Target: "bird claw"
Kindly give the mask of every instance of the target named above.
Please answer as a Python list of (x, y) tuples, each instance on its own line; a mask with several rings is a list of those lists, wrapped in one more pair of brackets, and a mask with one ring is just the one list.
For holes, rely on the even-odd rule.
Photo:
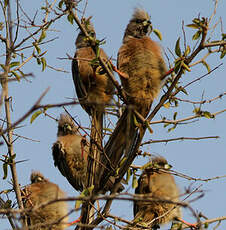
[(128, 74), (122, 72), (117, 69), (116, 66), (115, 67), (110, 59), (110, 63), (111, 65), (113, 70), (118, 73), (119, 76), (125, 79), (129, 79), (129, 78)]

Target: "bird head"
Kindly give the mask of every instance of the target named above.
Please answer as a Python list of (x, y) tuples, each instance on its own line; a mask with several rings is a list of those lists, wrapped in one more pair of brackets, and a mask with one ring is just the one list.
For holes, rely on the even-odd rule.
[(126, 29), (123, 40), (125, 42), (128, 37), (130, 37), (141, 38), (150, 34), (152, 30), (152, 25), (150, 19), (150, 17), (146, 11), (138, 8), (136, 8), (132, 17)]
[(37, 171), (33, 171), (30, 176), (30, 180), (32, 184), (35, 183), (43, 182), (47, 182), (48, 181), (43, 175), (42, 173), (41, 175), (41, 173)]
[(75, 43), (77, 48), (87, 47), (91, 45), (91, 40), (96, 38), (96, 34), (94, 28), (94, 27), (90, 20), (92, 17), (92, 16), (88, 18), (82, 18), (81, 20), (81, 24), (87, 32), (89, 35), (89, 39), (84, 35), (82, 31), (80, 31), (78, 35)]
[(57, 135), (59, 136), (63, 136), (71, 134), (76, 134), (77, 132), (77, 128), (74, 123), (72, 119), (69, 115), (65, 114), (61, 114), (60, 117), (59, 121), (58, 122), (58, 131)]

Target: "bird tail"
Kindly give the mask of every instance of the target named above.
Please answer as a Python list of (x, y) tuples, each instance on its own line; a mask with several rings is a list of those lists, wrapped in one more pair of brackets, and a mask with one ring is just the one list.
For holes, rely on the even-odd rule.
[(128, 156), (129, 150), (133, 144), (136, 137), (138, 131), (138, 127), (135, 124), (134, 119), (134, 115), (133, 111), (126, 108), (119, 120), (116, 127), (113, 132), (105, 146), (103, 154), (101, 156), (101, 164), (105, 166), (100, 168), (100, 179), (102, 186), (106, 184), (107, 183), (110, 176), (116, 176), (115, 174), (120, 164), (120, 161), (123, 160), (123, 154), (125, 155), (125, 159), (126, 158), (130, 157)]
[(99, 174), (96, 172), (99, 172), (100, 164), (100, 158), (102, 146), (103, 132), (103, 118), (104, 114), (102, 110), (93, 109), (92, 114), (92, 121), (90, 139), (90, 152), (89, 157), (90, 155), (90, 159), (88, 162), (88, 173), (89, 171), (88, 180), (88, 187), (92, 186), (93, 185), (98, 188), (99, 178)]

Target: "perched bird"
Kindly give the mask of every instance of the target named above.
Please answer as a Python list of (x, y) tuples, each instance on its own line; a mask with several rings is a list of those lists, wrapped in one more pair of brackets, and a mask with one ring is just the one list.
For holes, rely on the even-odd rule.
[[(89, 171), (93, 172), (89, 175), (94, 175), (94, 172), (97, 172), (99, 167), (100, 153), (101, 155), (100, 148), (102, 147), (103, 129), (103, 116), (105, 112), (105, 106), (110, 103), (114, 93), (114, 87), (110, 79), (107, 75), (103, 70), (99, 63), (97, 56), (98, 55), (107, 63), (108, 62), (108, 58), (106, 54), (102, 48), (97, 48), (99, 51), (97, 55), (95, 53), (92, 48), (90, 40), (86, 38), (82, 31), (78, 35), (75, 43), (77, 48), (72, 63), (72, 74), (75, 87), (77, 95), (81, 105), (85, 110), (91, 117), (92, 121), (91, 130), (91, 138), (90, 155), (93, 158), (89, 158), (88, 165)], [(87, 19), (83, 18), (82, 23), (90, 37), (94, 39), (96, 38), (96, 36), (94, 28), (90, 21), (91, 16)], [(97, 176), (88, 178), (88, 182), (89, 186), (99, 183), (98, 174)]]
[[(118, 52), (117, 66), (124, 91), (127, 97), (127, 106), (117, 124), (116, 128), (106, 144), (104, 149), (114, 168), (117, 168), (120, 160), (124, 152), (127, 157), (130, 157), (130, 152), (137, 135), (138, 129), (142, 127), (139, 123), (139, 119), (135, 117), (134, 112), (135, 110), (145, 118), (149, 112), (153, 101), (158, 95), (161, 85), (161, 78), (166, 73), (167, 69), (162, 56), (160, 46), (155, 42), (151, 40), (148, 36), (152, 29), (150, 18), (146, 11), (139, 9), (135, 9), (134, 13), (126, 28), (123, 39), (123, 43)], [(107, 164), (108, 160), (102, 156), (102, 164)], [(107, 170), (103, 170), (102, 174), (105, 178)]]
[(62, 175), (66, 177), (69, 183), (77, 190), (82, 191), (87, 185), (86, 174), (87, 176), (87, 158), (89, 149), (86, 143), (84, 138), (78, 133), (78, 129), (75, 125), (72, 119), (69, 115), (65, 114), (61, 114), (58, 123), (57, 141), (53, 144), (52, 149), (52, 153), (54, 161), (54, 165), (58, 168)]
[[(99, 113), (104, 112), (104, 106), (110, 102), (113, 96), (114, 91), (114, 87), (112, 83), (107, 75), (101, 68), (97, 59), (97, 56), (93, 50), (90, 42), (83, 33), (82, 30), (78, 35), (75, 43), (76, 45), (76, 52), (72, 61), (72, 74), (75, 87), (78, 98), (82, 106), (88, 114), (92, 116), (94, 111), (92, 110), (97, 110)], [(82, 24), (85, 28), (91, 38), (95, 39), (96, 37), (95, 31), (93, 26), (90, 21), (90, 18), (82, 20)], [(99, 48), (99, 54), (102, 59), (107, 63), (108, 59), (107, 55), (102, 48)]]
[[(180, 207), (176, 205), (171, 203), (167, 203), (167, 201), (178, 202), (179, 202), (179, 190), (176, 184), (173, 176), (168, 172), (169, 166), (166, 159), (162, 157), (155, 157), (151, 162), (151, 166), (145, 169), (138, 181), (138, 186), (135, 191), (135, 194), (143, 195), (144, 199), (151, 198), (156, 199), (156, 201), (134, 201), (134, 223), (145, 224), (145, 226), (156, 227), (160, 224), (164, 224), (169, 222), (175, 219), (181, 219), (181, 212)], [(165, 202), (161, 202), (160, 200), (165, 201)], [(159, 169), (165, 169), (161, 171)]]
[[(54, 165), (58, 168), (62, 175), (66, 177), (68, 181), (75, 189), (79, 191), (83, 191), (83, 189), (87, 188), (87, 180), (88, 176), (91, 172), (88, 173), (88, 165), (87, 160), (89, 148), (90, 143), (83, 137), (78, 133), (78, 129), (75, 125), (72, 119), (69, 115), (65, 114), (61, 114), (58, 122), (58, 126), (57, 141), (53, 144), (52, 149), (52, 153), (54, 161)], [(114, 182), (114, 178), (110, 177), (105, 187), (100, 190), (104, 193), (111, 188)], [(121, 184), (119, 191), (123, 190), (124, 188)]]
[(66, 229), (68, 220), (67, 213), (68, 215), (68, 206), (65, 201), (55, 202), (40, 208), (36, 209), (35, 208), (40, 205), (58, 199), (66, 197), (65, 193), (55, 184), (51, 182), (47, 179), (39, 172), (32, 172), (30, 179), (31, 180), (31, 184), (25, 187), (22, 193), (23, 195), (23, 199), (24, 207), (29, 209), (34, 207), (34, 210), (31, 210), (27, 215), (28, 219), (28, 223), (30, 227), (35, 230), (41, 230), (39, 229), (46, 230), (50, 229), (57, 230), (62, 230)]

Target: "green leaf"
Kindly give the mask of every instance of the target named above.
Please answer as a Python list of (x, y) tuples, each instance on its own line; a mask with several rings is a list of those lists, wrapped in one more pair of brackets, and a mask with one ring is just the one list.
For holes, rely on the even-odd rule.
[(46, 67), (46, 60), (43, 56), (41, 59), (42, 67), (42, 71), (44, 71)]
[(154, 29), (153, 31), (157, 37), (161, 40), (162, 40), (162, 36), (161, 32), (157, 29)]
[(192, 40), (196, 40), (199, 39), (200, 35), (201, 35), (201, 31), (200, 30), (198, 31), (193, 35)]
[(175, 48), (175, 52), (178, 57), (181, 57), (181, 53), (180, 44), (180, 37), (179, 37), (176, 43)]
[[(75, 205), (75, 210), (79, 209), (83, 202), (82, 200), (76, 200)], [(85, 197), (85, 193), (84, 195), (83, 191), (79, 197), (81, 198)]]
[(47, 38), (46, 37), (46, 31), (47, 30), (43, 29), (39, 39), (38, 42), (39, 43), (43, 41), (43, 39)]
[(132, 181), (132, 188), (136, 189), (138, 185), (138, 181), (136, 176), (134, 173)]
[(37, 64), (40, 65), (41, 63), (40, 58), (36, 58)]
[(63, 0), (59, 2), (58, 7), (61, 9), (64, 1)]
[(198, 107), (194, 109), (193, 112), (194, 113), (197, 115), (199, 115), (201, 111), (199, 107)]
[(168, 133), (169, 132), (173, 131), (176, 127), (176, 125), (174, 125), (174, 126), (168, 129)]
[(182, 65), (184, 68), (185, 69), (189, 72), (191, 72), (191, 70), (188, 65), (183, 62), (185, 61), (182, 61)]
[(175, 112), (173, 116), (173, 120), (176, 120), (177, 114), (177, 112)]
[(182, 64), (182, 60), (180, 59), (176, 61), (175, 62), (174, 72), (177, 74), (178, 73), (180, 69)]
[(2, 31), (4, 27), (4, 23), (2, 22), (0, 22), (0, 31)]
[(180, 91), (187, 95), (188, 95), (188, 94), (185, 88), (181, 87), (180, 86)]
[(21, 65), (20, 64), (20, 62), (16, 61), (18, 62), (11, 62), (10, 64), (10, 68), (17, 66)]
[(187, 26), (187, 27), (195, 29), (199, 29), (199, 26), (196, 24), (189, 24), (185, 26)]
[(226, 54), (226, 49), (225, 47), (221, 53), (220, 58), (223, 59)]
[(207, 229), (209, 225), (209, 223), (205, 223), (204, 225), (204, 229), (205, 227)]
[(41, 52), (41, 49), (39, 47), (36, 42), (33, 42), (33, 46), (34, 46), (38, 54), (42, 53)]
[(8, 170), (8, 164), (7, 163), (3, 163), (3, 169), (4, 175), (2, 179), (5, 180), (7, 178)]
[(19, 74), (12, 70), (11, 72), (16, 78), (18, 82), (20, 82), (20, 78), (21, 78)]
[(8, 3), (9, 0), (4, 0), (4, 7), (7, 7)]
[(68, 21), (73, 25), (74, 16), (71, 14), (70, 13), (67, 17)]
[(128, 184), (129, 181), (132, 174), (132, 170), (130, 169), (128, 169), (126, 176), (126, 183)]
[(164, 125), (164, 129), (165, 128), (171, 124), (169, 123), (165, 123)]
[(225, 40), (226, 38), (226, 33), (222, 33), (222, 40)]
[(187, 56), (191, 51), (190, 46), (188, 45), (185, 51), (184, 55)]
[(210, 112), (206, 111), (205, 110), (202, 114), (203, 116), (209, 119), (212, 118), (214, 118), (212, 114)]
[(32, 116), (30, 120), (31, 125), (35, 119), (41, 114), (43, 113), (41, 112), (43, 111), (39, 110), (35, 112)]
[(205, 66), (208, 72), (209, 74), (211, 70), (210, 67), (207, 62), (203, 60), (201, 63)]

